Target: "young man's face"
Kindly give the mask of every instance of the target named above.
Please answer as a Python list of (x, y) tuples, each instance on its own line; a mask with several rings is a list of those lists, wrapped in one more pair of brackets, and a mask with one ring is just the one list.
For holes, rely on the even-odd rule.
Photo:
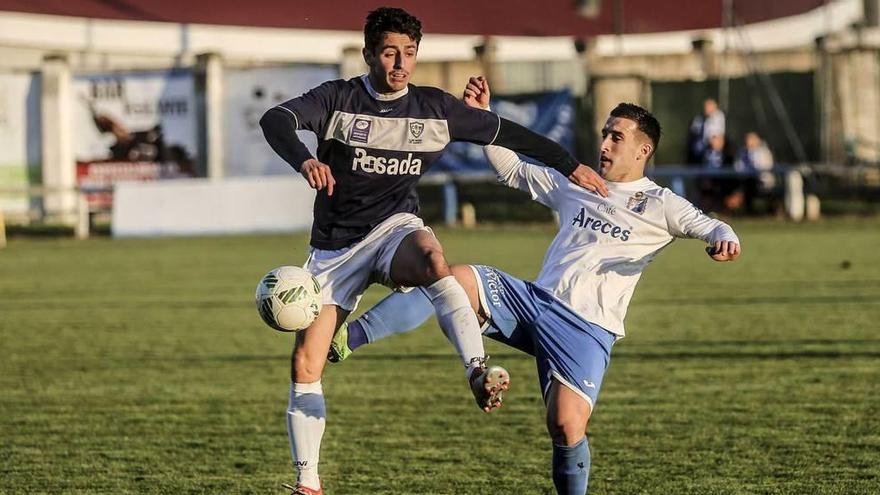
[(389, 93), (398, 91), (406, 87), (416, 66), (418, 47), (416, 41), (405, 34), (388, 32), (384, 34), (382, 40), (376, 48), (371, 52), (364, 48), (364, 58), (370, 69), (369, 75), (371, 82), (379, 93)]
[(610, 116), (602, 130), (602, 139), (600, 147), (600, 173), (606, 180), (615, 181), (624, 181), (635, 180), (644, 176), (644, 167), (651, 151), (650, 139), (638, 129), (638, 125), (635, 121), (624, 118)]

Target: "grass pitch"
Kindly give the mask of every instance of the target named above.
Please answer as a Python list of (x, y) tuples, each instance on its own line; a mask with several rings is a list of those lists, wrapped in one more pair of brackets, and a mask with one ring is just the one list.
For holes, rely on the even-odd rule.
[[(0, 259), (0, 493), (280, 494), (279, 482), (293, 480), (284, 425), (292, 336), (275, 332), (261, 324), (251, 301), (257, 280), (272, 267), (304, 261), (307, 239), (301, 236), (155, 240), (12, 240)], [(628, 337), (617, 345), (590, 428), (592, 452), (590, 494), (880, 494), (880, 271), (875, 252), (880, 242), (880, 221), (840, 220), (801, 225), (771, 222), (733, 222), (744, 242), (744, 255), (736, 264), (711, 263), (698, 241), (677, 241), (646, 270), (629, 310)], [(485, 416), (474, 407), (455, 354), (432, 321), (426, 328), (362, 349), (342, 365), (329, 365), (324, 380), (329, 415), (320, 464), (327, 494), (542, 494), (551, 492), (550, 451), (532, 360), (493, 342), (486, 343), (493, 360), (510, 368), (514, 381), (504, 410)], [(451, 261), (490, 263), (520, 277), (534, 277), (554, 231), (550, 228), (499, 228), (438, 232)], [(361, 302), (364, 310), (385, 293), (374, 287)]]

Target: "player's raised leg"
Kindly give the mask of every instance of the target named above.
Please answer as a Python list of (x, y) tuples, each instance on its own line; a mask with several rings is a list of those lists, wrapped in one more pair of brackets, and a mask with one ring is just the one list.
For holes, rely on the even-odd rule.
[(319, 315), (309, 328), (299, 333), (292, 353), (291, 374), (291, 382), (286, 424), (293, 463), (297, 473), (297, 486), (294, 493), (298, 490), (305, 495), (320, 494), (321, 490), (318, 468), (321, 440), (325, 429), (326, 412), (321, 380), (322, 373), (331, 339), (335, 330), (348, 315), (348, 311), (334, 305), (324, 305)]
[(345, 359), (361, 346), (375, 342), (391, 336), (412, 331), (420, 326), (434, 314), (434, 306), (422, 288), (405, 292), (393, 292), (384, 298), (357, 319), (342, 325), (334, 335), (328, 357), (331, 362), (339, 362)]
[(579, 394), (553, 378), (547, 398), (547, 428), (553, 442), (552, 479), (559, 495), (584, 495), (587, 491), (590, 462), (590, 451), (585, 433), (591, 410), (590, 404)]
[[(406, 292), (393, 292), (384, 298), (357, 319), (341, 326), (334, 335), (328, 359), (332, 362), (339, 362), (345, 359), (361, 346), (374, 343), (385, 338), (414, 330), (435, 314), (434, 306), (423, 288)], [(451, 270), (453, 275), (466, 292), (473, 311), (477, 314), (479, 325), (484, 324), (485, 316), (480, 313), (480, 306), (476, 279), (469, 265), (452, 265)]]
[(468, 295), (454, 276), (444, 257), (441, 245), (429, 230), (420, 230), (411, 233), (399, 245), (391, 262), (390, 275), (394, 282), (402, 286), (422, 286), (434, 307), (441, 328), (458, 352), (466, 369), (466, 373), (479, 406), (487, 413), (500, 405), (500, 392), (508, 387), (509, 377), (506, 371), (498, 367), (488, 368), (485, 363), (485, 354), (479, 322), (470, 302)]

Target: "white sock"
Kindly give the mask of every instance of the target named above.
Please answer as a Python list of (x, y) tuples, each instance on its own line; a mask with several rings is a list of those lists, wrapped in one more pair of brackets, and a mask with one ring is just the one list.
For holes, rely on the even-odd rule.
[(309, 488), (314, 489), (320, 489), (320, 482), (318, 474), (318, 466), (321, 440), (325, 429), (326, 410), (321, 381), (310, 383), (291, 383), (290, 394), (286, 420), (289, 441), (293, 462), (298, 474), (297, 482)]
[(474, 358), (482, 359), (485, 355), (481, 332), (478, 320), (471, 306), (466, 292), (453, 276), (447, 276), (425, 288), (426, 293), (434, 306), (437, 318), (440, 325), (447, 337), (457, 350), (467, 370), (467, 376), (470, 376), (471, 369), (475, 364)]

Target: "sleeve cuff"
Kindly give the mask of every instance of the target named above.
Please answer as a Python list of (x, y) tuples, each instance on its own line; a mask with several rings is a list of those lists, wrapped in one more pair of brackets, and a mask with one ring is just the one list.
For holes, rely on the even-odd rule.
[(555, 171), (556, 170), (566, 177), (571, 176), (574, 171), (575, 171), (579, 164), (573, 157), (569, 156), (566, 161), (554, 167)]

